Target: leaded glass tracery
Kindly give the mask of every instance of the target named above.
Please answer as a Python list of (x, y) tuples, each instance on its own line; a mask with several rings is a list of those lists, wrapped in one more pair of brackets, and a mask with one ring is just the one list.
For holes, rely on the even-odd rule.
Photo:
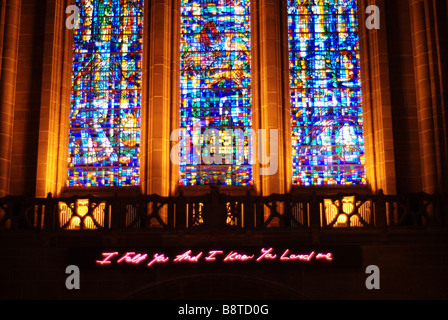
[(144, 0), (76, 0), (76, 4), (80, 11), (79, 28), (74, 29), (71, 106), (68, 161), (69, 165), (66, 185), (72, 187), (139, 186), (140, 163), (139, 159), (140, 147), (140, 115), (141, 97), (143, 28), (143, 8)]
[(290, 78), (290, 97), (291, 107), (293, 184), (302, 186), (319, 185), (354, 185), (365, 184), (363, 123), (361, 97), (359, 44), (357, 10), (357, 0), (287, 0)]
[[(180, 126), (184, 133), (182, 143), (180, 170), (180, 185), (204, 185), (215, 183), (226, 185), (252, 185), (252, 175), (250, 139), (252, 123), (251, 62), (251, 47), (250, 0), (181, 0), (181, 40), (180, 113), (181, 121)], [(213, 156), (213, 161), (207, 161), (207, 156)]]

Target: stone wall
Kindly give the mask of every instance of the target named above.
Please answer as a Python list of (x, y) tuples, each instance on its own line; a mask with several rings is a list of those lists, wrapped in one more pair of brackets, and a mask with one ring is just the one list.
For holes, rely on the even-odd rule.
[[(232, 266), (201, 264), (193, 266), (185, 265), (163, 268), (145, 268), (132, 267), (120, 269), (95, 267), (85, 261), (102, 257), (90, 254), (93, 249), (105, 250), (124, 246), (136, 248), (145, 247), (161, 251), (175, 248), (179, 251), (212, 242), (215, 247), (230, 246), (235, 250), (244, 250), (248, 243), (258, 243), (259, 248), (278, 241), (271, 242), (268, 236), (241, 235), (201, 236), (159, 236), (157, 240), (153, 236), (131, 235), (120, 240), (111, 236), (88, 235), (49, 237), (34, 235), (2, 235), (0, 251), (0, 299), (90, 299), (135, 299), (162, 300), (243, 299), (247, 300), (368, 299), (448, 299), (448, 250), (446, 233), (439, 230), (410, 230), (385, 233), (371, 233), (367, 237), (364, 231), (352, 231), (347, 234), (322, 234), (320, 245), (350, 245), (360, 249), (359, 263), (327, 267), (268, 266), (246, 265)], [(367, 290), (365, 283), (367, 278), (366, 269), (368, 265), (377, 265), (380, 271), (380, 290)], [(67, 290), (65, 282), (67, 278), (66, 269), (68, 265), (77, 265), (80, 270), (80, 289)], [(297, 235), (281, 235), (282, 242), (310, 248), (314, 246), (308, 241), (298, 240)], [(74, 256), (70, 248), (75, 248), (79, 255)], [(355, 255), (355, 251), (346, 254)]]

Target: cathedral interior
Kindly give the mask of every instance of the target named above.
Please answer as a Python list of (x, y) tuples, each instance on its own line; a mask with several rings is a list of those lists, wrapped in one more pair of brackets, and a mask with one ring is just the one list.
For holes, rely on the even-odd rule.
[(2, 0), (0, 10), (0, 299), (5, 300), (68, 300), (87, 299), (136, 300), (341, 300), (448, 299), (448, 0)]

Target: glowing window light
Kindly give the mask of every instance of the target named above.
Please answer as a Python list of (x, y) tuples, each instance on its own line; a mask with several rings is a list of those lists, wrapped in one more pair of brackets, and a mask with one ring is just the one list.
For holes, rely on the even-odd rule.
[[(186, 147), (197, 146), (196, 148), (185, 148), (181, 156), (179, 184), (183, 186), (190, 185), (206, 185), (214, 183), (225, 185), (249, 185), (253, 183), (252, 168), (250, 164), (251, 150), (250, 136), (252, 124), (251, 63), (251, 49), (250, 0), (225, 1), (221, 0), (181, 0), (181, 35), (180, 118), (180, 128), (184, 131)], [(222, 156), (223, 162), (207, 163), (202, 157), (206, 155)], [(208, 129), (216, 129), (217, 134), (211, 137), (203, 133)], [(206, 149), (206, 147), (212, 144), (217, 146)], [(244, 132), (242, 136), (234, 132)]]
[(140, 149), (141, 68), (142, 58), (143, 0), (76, 0), (76, 4), (80, 10), (80, 27), (74, 30), (72, 76), (72, 87), (70, 121), (68, 160), (68, 174), (66, 186), (73, 187), (139, 186), (140, 163), (139, 158)]
[(363, 127), (360, 76), (359, 42), (356, 0), (327, 0), (315, 1), (287, 0), (290, 80), (291, 123), (293, 185), (307, 186), (316, 185), (362, 185), (366, 183), (365, 170)]
[[(110, 212), (104, 202), (100, 203), (90, 203), (88, 199), (79, 199), (69, 205), (65, 202), (58, 202), (59, 226), (60, 228), (66, 230), (78, 230), (82, 229), (87, 230), (92, 230), (111, 226), (105, 224), (106, 216), (107, 215), (110, 222)], [(89, 206), (91, 206), (92, 210), (91, 214), (88, 216)]]
[(372, 220), (372, 210), (371, 212), (372, 202), (369, 200), (364, 202), (357, 200), (355, 196), (346, 196), (339, 200), (325, 199), (323, 207), (326, 221), (328, 225), (335, 227), (364, 227), (370, 224)]

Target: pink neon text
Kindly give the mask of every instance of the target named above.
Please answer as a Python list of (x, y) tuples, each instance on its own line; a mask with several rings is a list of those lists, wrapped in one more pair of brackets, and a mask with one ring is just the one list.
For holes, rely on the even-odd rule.
[(329, 253), (325, 254), (319, 253), (316, 258), (318, 260), (322, 260), (324, 259), (328, 261), (332, 261), (333, 260), (332, 253)]
[(195, 256), (191, 256), (192, 251), (190, 250), (189, 250), (184, 253), (180, 255), (177, 255), (175, 259), (174, 258), (174, 262), (188, 262), (197, 263), (203, 254), (202, 252), (201, 252)]
[(264, 260), (273, 260), (277, 259), (277, 255), (276, 254), (272, 254), (273, 252), (273, 248), (265, 249), (264, 247), (262, 250), (261, 248), (262, 255), (258, 257), (256, 261), (258, 262)]
[(126, 254), (122, 256), (118, 261), (117, 259), (117, 263), (120, 263), (124, 261), (126, 263), (134, 264), (138, 264), (145, 260), (147, 258), (147, 254), (137, 254), (134, 252), (127, 252)]
[(109, 253), (102, 253), (102, 255), (106, 258), (102, 260), (97, 260), (96, 263), (101, 265), (105, 265), (111, 264), (111, 263), (110, 259), (114, 256), (118, 255), (120, 253), (116, 252), (113, 252)]
[(169, 260), (170, 259), (163, 254), (160, 255), (156, 253), (153, 257), (153, 260), (148, 263), (147, 266), (150, 267), (155, 264), (158, 263), (167, 263)]
[(223, 254), (223, 251), (217, 250), (212, 250), (214, 251), (209, 251), (209, 256), (208, 256), (204, 259), (207, 261), (216, 261), (216, 256), (219, 254)]
[(315, 252), (314, 251), (307, 255), (303, 254), (290, 254), (290, 250), (288, 248), (282, 255), (280, 258), (281, 261), (293, 261), (297, 260), (310, 262), (309, 261), (315, 256)]
[(224, 259), (224, 262), (244, 261), (248, 261), (253, 259), (255, 255), (249, 256), (245, 254), (241, 254), (237, 252), (233, 252), (232, 250)]

